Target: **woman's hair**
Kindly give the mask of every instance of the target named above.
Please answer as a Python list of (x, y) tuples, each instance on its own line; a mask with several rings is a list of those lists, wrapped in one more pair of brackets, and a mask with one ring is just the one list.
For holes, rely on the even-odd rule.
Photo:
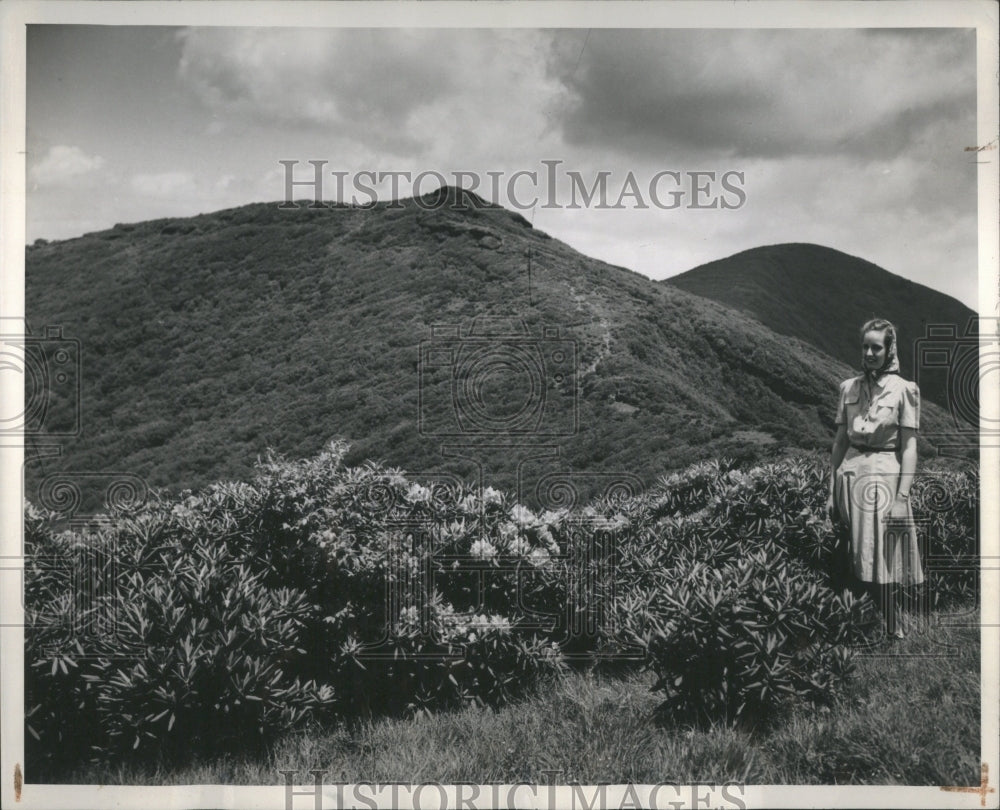
[(861, 340), (864, 341), (864, 335), (871, 331), (884, 331), (886, 336), (885, 339), (885, 347), (887, 354), (891, 352), (891, 350), (895, 343), (896, 333), (895, 328), (891, 322), (881, 318), (873, 318), (865, 323), (861, 328), (860, 333)]

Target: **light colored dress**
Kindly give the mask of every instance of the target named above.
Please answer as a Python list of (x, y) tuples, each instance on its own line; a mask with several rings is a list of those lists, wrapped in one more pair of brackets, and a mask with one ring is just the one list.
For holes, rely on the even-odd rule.
[(835, 475), (834, 497), (840, 520), (850, 527), (852, 540), (850, 554), (852, 571), (860, 581), (914, 585), (924, 581), (912, 508), (907, 503), (907, 519), (885, 522), (895, 497), (900, 473), (900, 427), (919, 429), (920, 394), (917, 384), (903, 379), (896, 374), (886, 374), (870, 383), (864, 374), (841, 383), (836, 424), (845, 424), (850, 445)]

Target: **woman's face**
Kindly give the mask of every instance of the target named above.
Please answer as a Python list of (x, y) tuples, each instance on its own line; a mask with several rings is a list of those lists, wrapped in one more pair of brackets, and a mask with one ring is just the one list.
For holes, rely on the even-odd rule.
[(885, 335), (885, 330), (873, 330), (865, 333), (863, 340), (863, 360), (865, 369), (870, 370), (876, 370), (881, 369), (886, 360)]

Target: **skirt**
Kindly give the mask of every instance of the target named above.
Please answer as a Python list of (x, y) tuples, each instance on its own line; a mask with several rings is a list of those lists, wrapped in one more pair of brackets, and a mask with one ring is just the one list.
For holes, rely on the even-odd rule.
[(902, 519), (888, 519), (888, 513), (895, 499), (901, 464), (894, 452), (866, 452), (850, 447), (835, 475), (834, 498), (839, 519), (850, 530), (849, 567), (855, 577), (864, 582), (887, 584), (915, 585), (924, 582), (916, 527), (911, 507), (907, 503), (907, 517)]

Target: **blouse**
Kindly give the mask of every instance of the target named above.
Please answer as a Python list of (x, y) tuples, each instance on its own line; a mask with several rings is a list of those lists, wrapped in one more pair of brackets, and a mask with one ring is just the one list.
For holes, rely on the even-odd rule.
[(883, 375), (873, 383), (869, 383), (864, 374), (841, 382), (836, 419), (836, 425), (846, 424), (848, 438), (851, 445), (876, 450), (894, 450), (899, 448), (899, 427), (919, 429), (920, 397), (918, 385), (892, 373)]

